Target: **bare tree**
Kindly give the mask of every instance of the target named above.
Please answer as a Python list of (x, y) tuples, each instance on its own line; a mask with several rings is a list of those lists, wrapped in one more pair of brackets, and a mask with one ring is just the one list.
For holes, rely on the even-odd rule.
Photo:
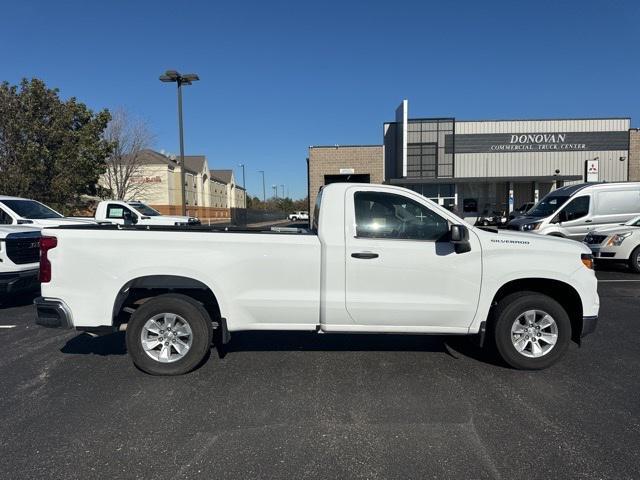
[(111, 154), (106, 161), (106, 171), (103, 176), (103, 186), (107, 190), (106, 195), (118, 200), (129, 200), (141, 196), (149, 188), (149, 184), (144, 181), (143, 171), (145, 166), (142, 152), (153, 144), (154, 137), (146, 122), (138, 118), (134, 118), (125, 109), (118, 109), (113, 114), (104, 134), (105, 138), (112, 146)]

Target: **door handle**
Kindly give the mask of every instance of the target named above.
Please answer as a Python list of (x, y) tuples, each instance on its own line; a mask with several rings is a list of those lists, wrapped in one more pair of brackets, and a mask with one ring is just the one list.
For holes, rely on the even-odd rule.
[(380, 256), (376, 253), (370, 252), (358, 252), (350, 254), (353, 258), (364, 259), (372, 259), (377, 258)]
[(584, 223), (590, 223), (594, 220), (588, 219), (584, 221), (586, 222)]

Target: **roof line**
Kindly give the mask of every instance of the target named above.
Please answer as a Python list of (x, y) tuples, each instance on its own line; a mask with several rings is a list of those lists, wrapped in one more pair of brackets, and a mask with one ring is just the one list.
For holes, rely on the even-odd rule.
[(314, 148), (333, 148), (354, 147), (382, 147), (385, 145), (381, 144), (355, 144), (343, 145), (339, 145), (335, 144), (337, 145), (311, 145), (308, 147), (309, 149)]

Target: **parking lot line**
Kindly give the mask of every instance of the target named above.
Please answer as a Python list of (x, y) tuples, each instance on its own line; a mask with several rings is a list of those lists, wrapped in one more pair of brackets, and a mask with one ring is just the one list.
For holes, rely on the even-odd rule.
[(7, 329), (14, 328), (17, 326), (15, 325), (0, 325), (0, 329)]

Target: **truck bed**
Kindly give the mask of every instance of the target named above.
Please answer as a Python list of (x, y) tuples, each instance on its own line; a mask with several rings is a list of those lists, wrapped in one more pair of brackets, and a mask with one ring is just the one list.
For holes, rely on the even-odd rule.
[(298, 229), (291, 231), (202, 226), (130, 226), (97, 225), (46, 228), (42, 235), (57, 237), (57, 246), (48, 252), (52, 273), (50, 282), (42, 284), (42, 297), (61, 298), (68, 301), (76, 326), (102, 326), (112, 324), (113, 309), (119, 294), (142, 279), (161, 277), (194, 279), (219, 295), (221, 315), (230, 319), (230, 327), (240, 329), (265, 329), (278, 325), (298, 329), (303, 324), (316, 325), (319, 318), (321, 246), (319, 238), (309, 231)]

